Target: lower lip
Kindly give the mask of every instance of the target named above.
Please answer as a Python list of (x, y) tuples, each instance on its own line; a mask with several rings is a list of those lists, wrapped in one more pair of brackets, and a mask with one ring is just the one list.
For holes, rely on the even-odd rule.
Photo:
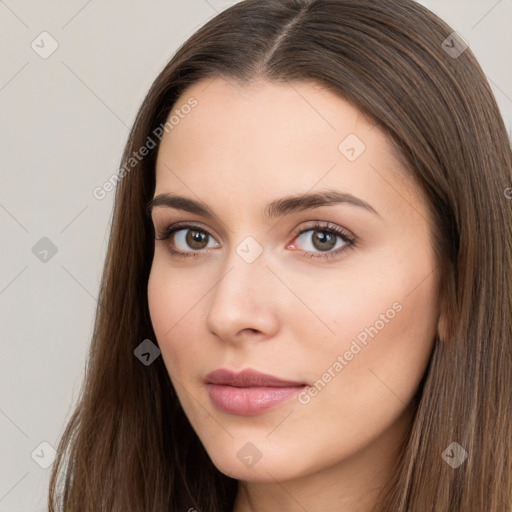
[(216, 406), (222, 411), (230, 414), (243, 415), (255, 415), (284, 402), (292, 398), (307, 386), (283, 387), (236, 387), (225, 385), (209, 384), (208, 389), (210, 397)]

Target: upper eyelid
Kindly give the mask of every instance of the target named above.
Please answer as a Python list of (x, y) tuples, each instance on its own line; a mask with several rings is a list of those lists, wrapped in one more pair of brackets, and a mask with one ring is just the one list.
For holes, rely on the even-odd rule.
[[(213, 236), (212, 231), (216, 232), (210, 228), (204, 226), (200, 222), (196, 223), (192, 221), (180, 221), (172, 223), (165, 224), (163, 229), (160, 231), (165, 233), (168, 229), (172, 228), (173, 233), (180, 230), (194, 228), (198, 229), (198, 230), (206, 232), (209, 236)], [(156, 232), (156, 226), (154, 226), (155, 230)]]
[(299, 234), (305, 231), (314, 230), (315, 228), (318, 230), (324, 229), (327, 231), (342, 231), (345, 235), (345, 233), (352, 238), (356, 238), (351, 232), (351, 231), (347, 229), (332, 222), (326, 221), (309, 221), (313, 223), (308, 226), (298, 229), (296, 234)]

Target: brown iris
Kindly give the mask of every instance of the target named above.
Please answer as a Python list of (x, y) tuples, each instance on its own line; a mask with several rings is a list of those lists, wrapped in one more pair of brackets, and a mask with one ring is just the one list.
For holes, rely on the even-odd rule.
[(186, 238), (186, 242), (190, 248), (197, 250), (204, 249), (207, 244), (208, 240), (208, 235), (200, 230), (189, 229), (187, 233)]
[(323, 231), (315, 231), (313, 235), (313, 244), (318, 250), (322, 251), (326, 251), (331, 250), (335, 246), (336, 242), (336, 236), (335, 234)]

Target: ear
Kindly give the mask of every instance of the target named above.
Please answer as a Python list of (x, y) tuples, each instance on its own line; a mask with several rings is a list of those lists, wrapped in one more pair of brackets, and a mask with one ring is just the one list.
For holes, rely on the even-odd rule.
[(443, 308), (440, 313), (437, 328), (437, 335), (442, 343), (446, 343), (450, 338), (450, 327), (447, 314), (445, 309)]
[(458, 314), (455, 305), (455, 292), (453, 286), (449, 286), (444, 289), (445, 292), (443, 298), (439, 302), (440, 307), (437, 328), (437, 334), (441, 342), (448, 343), (453, 338), (455, 326), (454, 320), (456, 319)]
[(440, 277), (442, 285), (441, 284), (439, 291), (439, 314), (436, 334), (442, 343), (448, 343), (453, 337), (455, 325), (455, 320), (458, 314), (456, 304), (456, 289), (455, 276), (453, 271), (445, 273), (445, 277)]

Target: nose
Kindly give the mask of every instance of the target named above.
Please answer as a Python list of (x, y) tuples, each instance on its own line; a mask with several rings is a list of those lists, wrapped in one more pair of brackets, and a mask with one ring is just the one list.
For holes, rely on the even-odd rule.
[(207, 329), (222, 340), (233, 343), (238, 343), (245, 339), (257, 340), (261, 341), (274, 337), (279, 329), (278, 281), (273, 273), (268, 269), (266, 260), (263, 253), (254, 262), (248, 263), (233, 250), (210, 296), (210, 306), (206, 319)]

